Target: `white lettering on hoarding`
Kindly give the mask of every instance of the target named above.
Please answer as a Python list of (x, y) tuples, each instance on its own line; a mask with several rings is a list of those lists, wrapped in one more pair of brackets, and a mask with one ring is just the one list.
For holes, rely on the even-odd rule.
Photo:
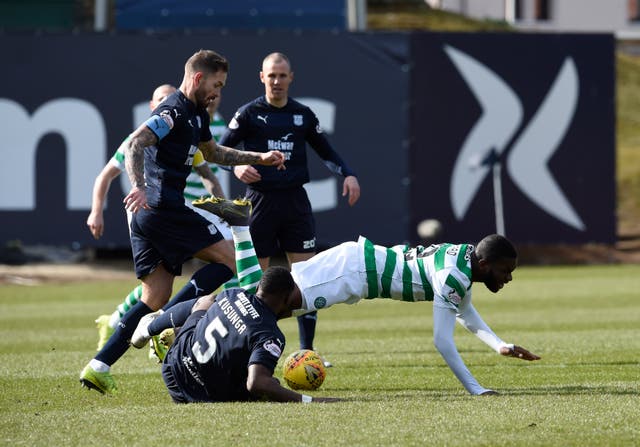
[[(36, 209), (36, 179), (35, 164), (39, 141), (47, 134), (58, 134), (63, 138), (67, 153), (67, 173), (59, 173), (67, 179), (67, 210), (89, 210), (91, 206), (91, 189), (96, 176), (112, 154), (107, 156), (107, 140), (104, 120), (98, 109), (87, 101), (76, 98), (58, 98), (45, 103), (30, 115), (20, 103), (0, 97), (0, 122), (3, 134), (3, 162), (0, 166), (0, 191), (5, 191), (0, 197), (0, 210), (11, 211), (28, 211)], [(337, 179), (332, 176), (323, 179), (309, 182), (305, 187), (314, 211), (325, 211), (337, 207), (338, 191)], [(314, 110), (323, 129), (332, 134), (335, 126), (335, 104), (324, 99), (308, 97), (296, 99)], [(132, 123), (135, 130), (150, 114), (147, 102), (140, 102), (132, 107)], [(126, 194), (131, 188), (128, 176), (123, 174), (120, 178), (121, 189)], [(222, 170), (222, 183), (229, 189), (229, 174)]]
[(96, 175), (100, 172), (105, 162), (106, 135), (104, 122), (98, 109), (86, 101), (74, 98), (60, 98), (44, 103), (31, 116), (23, 106), (7, 98), (0, 98), (0, 123), (3, 141), (2, 161), (0, 168), (0, 210), (34, 210), (36, 202), (36, 154), (40, 140), (49, 133), (59, 134), (63, 138), (66, 148), (66, 173), (59, 173), (59, 178), (64, 178), (66, 174), (66, 202), (68, 210), (88, 210), (91, 205), (91, 188)]
[[(338, 180), (334, 175), (321, 180), (312, 181), (304, 185), (314, 212), (325, 211), (336, 208), (338, 204)], [(296, 98), (296, 100), (313, 110), (316, 115), (323, 130), (328, 134), (333, 133), (335, 126), (335, 121), (336, 107), (334, 103), (320, 98), (306, 97), (301, 98)]]

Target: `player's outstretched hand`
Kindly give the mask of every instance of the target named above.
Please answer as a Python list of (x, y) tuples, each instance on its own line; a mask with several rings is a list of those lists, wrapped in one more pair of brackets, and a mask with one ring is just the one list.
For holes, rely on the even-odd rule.
[(276, 166), (279, 170), (286, 169), (284, 164), (285, 160), (284, 154), (279, 151), (269, 151), (269, 152), (261, 154), (261, 160), (260, 164), (268, 166)]
[(500, 353), (501, 355), (518, 358), (524, 360), (532, 361), (537, 360), (541, 358), (522, 347), (515, 345), (512, 348), (506, 347), (501, 348)]

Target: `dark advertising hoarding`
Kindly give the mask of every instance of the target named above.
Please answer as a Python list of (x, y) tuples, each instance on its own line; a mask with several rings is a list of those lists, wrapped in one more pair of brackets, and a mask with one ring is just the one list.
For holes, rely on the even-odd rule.
[(443, 223), (445, 238), (455, 240), (479, 240), (483, 235), (497, 231), (520, 243), (557, 243), (613, 242), (615, 238), (615, 99), (614, 86), (615, 66), (613, 37), (608, 35), (507, 34), (413, 34), (412, 39), (412, 93), (410, 170), (411, 174), (411, 229), (416, 239), (415, 226), (424, 219), (435, 218)]
[[(220, 110), (228, 122), (239, 106), (264, 93), (258, 76), (263, 56), (279, 50), (291, 57), (295, 78), (290, 94), (313, 108), (336, 150), (357, 172), (362, 189), (361, 201), (351, 208), (342, 196), (342, 180), (332, 175), (315, 155), (308, 156), (312, 180), (308, 187), (315, 213), (320, 248), (364, 235), (381, 244), (419, 241), (415, 226), (424, 219), (438, 219), (444, 227), (442, 238), (451, 241), (474, 241), (500, 227), (514, 242), (553, 243), (612, 242), (615, 238), (614, 42), (611, 35), (584, 35), (413, 33), (233, 33), (214, 34), (102, 35), (5, 35), (0, 41), (4, 70), (0, 71), (0, 127), (3, 137), (0, 143), (0, 241), (20, 240), (25, 244), (78, 245), (122, 248), (128, 246), (128, 234), (122, 200), (128, 188), (125, 174), (112, 183), (105, 212), (105, 236), (95, 242), (86, 227), (94, 179), (126, 135), (149, 115), (148, 101), (155, 86), (165, 83), (180, 84), (185, 60), (200, 47), (218, 50), (230, 60), (231, 67)], [(221, 181), (232, 198), (243, 194), (244, 186), (229, 175)]]

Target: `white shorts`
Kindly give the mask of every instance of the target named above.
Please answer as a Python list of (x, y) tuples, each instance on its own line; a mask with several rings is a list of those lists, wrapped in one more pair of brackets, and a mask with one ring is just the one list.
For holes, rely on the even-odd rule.
[(225, 222), (218, 216), (202, 209), (193, 206), (189, 200), (185, 200), (185, 205), (195, 211), (206, 219), (210, 222), (214, 224), (221, 234), (226, 240), (232, 240), (232, 236), (231, 231), (229, 225)]
[(354, 304), (367, 294), (366, 272), (361, 268), (360, 253), (357, 242), (347, 242), (315, 255), (311, 260), (295, 263), (291, 267), (292, 276), (302, 292), (304, 312), (308, 312), (328, 307), (339, 303)]
[[(361, 236), (357, 242), (347, 242), (322, 252), (308, 260), (292, 264), (292, 276), (302, 292), (304, 312), (308, 312), (328, 307), (340, 303), (353, 304), (364, 298), (375, 298), (384, 297), (396, 300), (409, 301), (433, 301), (433, 291), (428, 287), (430, 294), (426, 295), (417, 260), (405, 260), (401, 246), (389, 248), (372, 244)], [(369, 257), (367, 262), (364, 257)]]

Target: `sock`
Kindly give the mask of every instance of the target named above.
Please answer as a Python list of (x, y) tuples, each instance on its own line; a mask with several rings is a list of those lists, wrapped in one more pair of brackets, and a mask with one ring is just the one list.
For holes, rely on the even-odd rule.
[(187, 301), (197, 297), (207, 295), (213, 292), (222, 284), (233, 277), (233, 272), (226, 265), (218, 263), (211, 263), (203, 266), (193, 274), (190, 281), (177, 293), (173, 297), (163, 308), (164, 311), (181, 302)]
[(119, 305), (110, 318), (109, 325), (111, 328), (115, 329), (118, 324), (123, 316), (127, 312), (140, 300), (142, 293), (142, 285), (139, 285), (131, 291), (125, 298), (123, 302)]
[(152, 311), (145, 303), (139, 301), (136, 305), (131, 308), (124, 316), (112, 335), (99, 353), (94, 358), (110, 366), (114, 363), (128, 350), (131, 337), (137, 326), (141, 318)]
[(239, 287), (239, 284), (237, 276), (233, 276), (230, 280), (226, 282), (222, 285), (222, 289), (225, 290)]
[(95, 371), (98, 372), (109, 372), (110, 370), (110, 366), (102, 362), (95, 359), (92, 359), (89, 363), (90, 367)]
[(191, 313), (191, 309), (197, 300), (196, 298), (176, 304), (176, 305), (166, 311), (149, 324), (148, 329), (149, 336), (159, 335), (164, 330), (170, 328), (178, 328), (182, 326)]
[(300, 349), (313, 349), (313, 344), (317, 319), (317, 310), (297, 317), (299, 331), (300, 345)]
[(231, 231), (234, 241), (238, 282), (240, 287), (244, 288), (248, 293), (255, 293), (258, 284), (262, 276), (262, 272), (253, 244), (248, 226), (231, 226)]

